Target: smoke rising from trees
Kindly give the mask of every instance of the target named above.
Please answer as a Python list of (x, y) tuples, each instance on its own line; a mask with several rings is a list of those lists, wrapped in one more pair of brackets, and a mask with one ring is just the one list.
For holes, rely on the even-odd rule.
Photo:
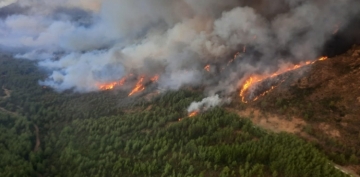
[[(325, 43), (336, 32), (345, 27), (350, 19), (360, 12), (359, 2), (352, 0), (284, 0), (277, 2), (260, 0), (249, 2), (238, 0), (227, 0), (223, 1), (211, 0), (74, 0), (61, 1), (28, 0), (14, 0), (0, 3), (0, 48), (11, 53), (18, 58), (37, 60), (40, 67), (49, 71), (48, 79), (39, 82), (60, 91), (71, 89), (77, 92), (98, 91), (97, 83), (115, 81), (131, 73), (140, 75), (159, 74), (159, 87), (166, 89), (178, 89), (184, 85), (205, 86), (207, 94), (211, 96), (218, 92), (226, 94), (236, 91), (244, 78), (253, 73), (270, 72), (277, 69), (283, 63), (294, 63), (318, 57)], [(214, 68), (210, 73), (203, 70), (208, 63)], [(240, 53), (234, 62), (228, 63), (238, 51)]]

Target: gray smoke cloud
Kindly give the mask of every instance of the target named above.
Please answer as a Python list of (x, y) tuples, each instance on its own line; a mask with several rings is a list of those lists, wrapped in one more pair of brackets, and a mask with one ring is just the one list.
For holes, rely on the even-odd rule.
[(205, 98), (199, 102), (192, 102), (188, 108), (187, 111), (190, 113), (196, 111), (202, 111), (200, 112), (206, 111), (217, 106), (221, 106), (221, 105), (229, 103), (231, 101), (229, 98), (223, 99), (218, 96), (220, 95), (213, 95), (215, 96), (210, 96), (206, 98)]
[[(204, 86), (207, 94), (214, 95), (219, 92), (228, 94), (237, 90), (246, 77), (254, 73), (264, 73), (274, 71), (283, 63), (300, 62), (318, 57), (324, 44), (333, 34), (335, 30), (341, 30), (360, 10), (360, 2), (353, 0), (283, 0), (277, 2), (258, 0), (249, 2), (242, 0), (198, 0), (59, 0), (9, 0), (0, 2), (0, 9), (9, 13), (0, 13), (0, 48), (11, 52), (18, 58), (38, 60), (39, 66), (49, 70), (49, 77), (39, 84), (50, 86), (59, 91), (71, 89), (77, 92), (99, 91), (98, 84), (118, 80), (131, 73), (142, 75), (159, 75), (159, 87), (165, 89), (178, 89), (185, 85)], [(206, 72), (203, 68), (208, 64), (212, 65), (210, 72)], [(228, 63), (236, 52), (240, 52), (233, 62)]]

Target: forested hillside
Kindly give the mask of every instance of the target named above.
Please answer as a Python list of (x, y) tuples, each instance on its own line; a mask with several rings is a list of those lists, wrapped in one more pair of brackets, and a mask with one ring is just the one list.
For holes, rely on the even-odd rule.
[(3, 56), (0, 60), (0, 85), (2, 89), (0, 100), (0, 176), (80, 176), (150, 176), (172, 176), (176, 177), (187, 176), (219, 176), (223, 177), (238, 176), (248, 177), (261, 176), (299, 177), (308, 176), (320, 177), (339, 176), (348, 176), (335, 168), (333, 163), (317, 148), (293, 135), (285, 133), (271, 133), (253, 125), (249, 119), (228, 112), (221, 108), (216, 108), (193, 117), (187, 117), (186, 107), (194, 100), (201, 100), (203, 96), (200, 92), (185, 90), (163, 93), (153, 98), (149, 101), (140, 97), (129, 98), (120, 90), (83, 94), (68, 92), (60, 94), (38, 84), (46, 71), (41, 71), (30, 61), (18, 60)]

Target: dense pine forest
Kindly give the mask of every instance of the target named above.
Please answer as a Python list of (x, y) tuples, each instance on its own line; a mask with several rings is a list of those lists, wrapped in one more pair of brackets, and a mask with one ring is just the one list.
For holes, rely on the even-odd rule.
[[(312, 144), (306, 142), (296, 136), (285, 133), (271, 133), (253, 125), (249, 119), (226, 111), (218, 107), (193, 117), (187, 117), (186, 107), (193, 101), (202, 99), (204, 95), (199, 92), (187, 90), (173, 91), (166, 92), (150, 98), (141, 96), (128, 98), (126, 93), (120, 90), (83, 94), (70, 92), (58, 93), (49, 88), (39, 85), (39, 80), (44, 79), (47, 71), (39, 69), (33, 62), (13, 59), (3, 55), (0, 60), (0, 129), (0, 177), (15, 176), (43, 176), (70, 177), (97, 176), (101, 177), (118, 176), (164, 176), (181, 177), (210, 176), (230, 177), (234, 176), (249, 177), (261, 176), (298, 177), (312, 176), (316, 177), (343, 176), (348, 176), (337, 169), (327, 156)], [(344, 157), (348, 161), (356, 161), (357, 157)]]

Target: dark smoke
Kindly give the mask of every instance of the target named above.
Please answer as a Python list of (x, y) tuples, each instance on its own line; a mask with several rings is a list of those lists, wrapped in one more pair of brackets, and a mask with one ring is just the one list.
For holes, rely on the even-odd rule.
[(353, 17), (344, 28), (340, 30), (332, 37), (326, 42), (322, 51), (322, 55), (325, 55), (331, 57), (345, 53), (352, 45), (356, 44), (360, 44), (360, 13), (359, 13)]

